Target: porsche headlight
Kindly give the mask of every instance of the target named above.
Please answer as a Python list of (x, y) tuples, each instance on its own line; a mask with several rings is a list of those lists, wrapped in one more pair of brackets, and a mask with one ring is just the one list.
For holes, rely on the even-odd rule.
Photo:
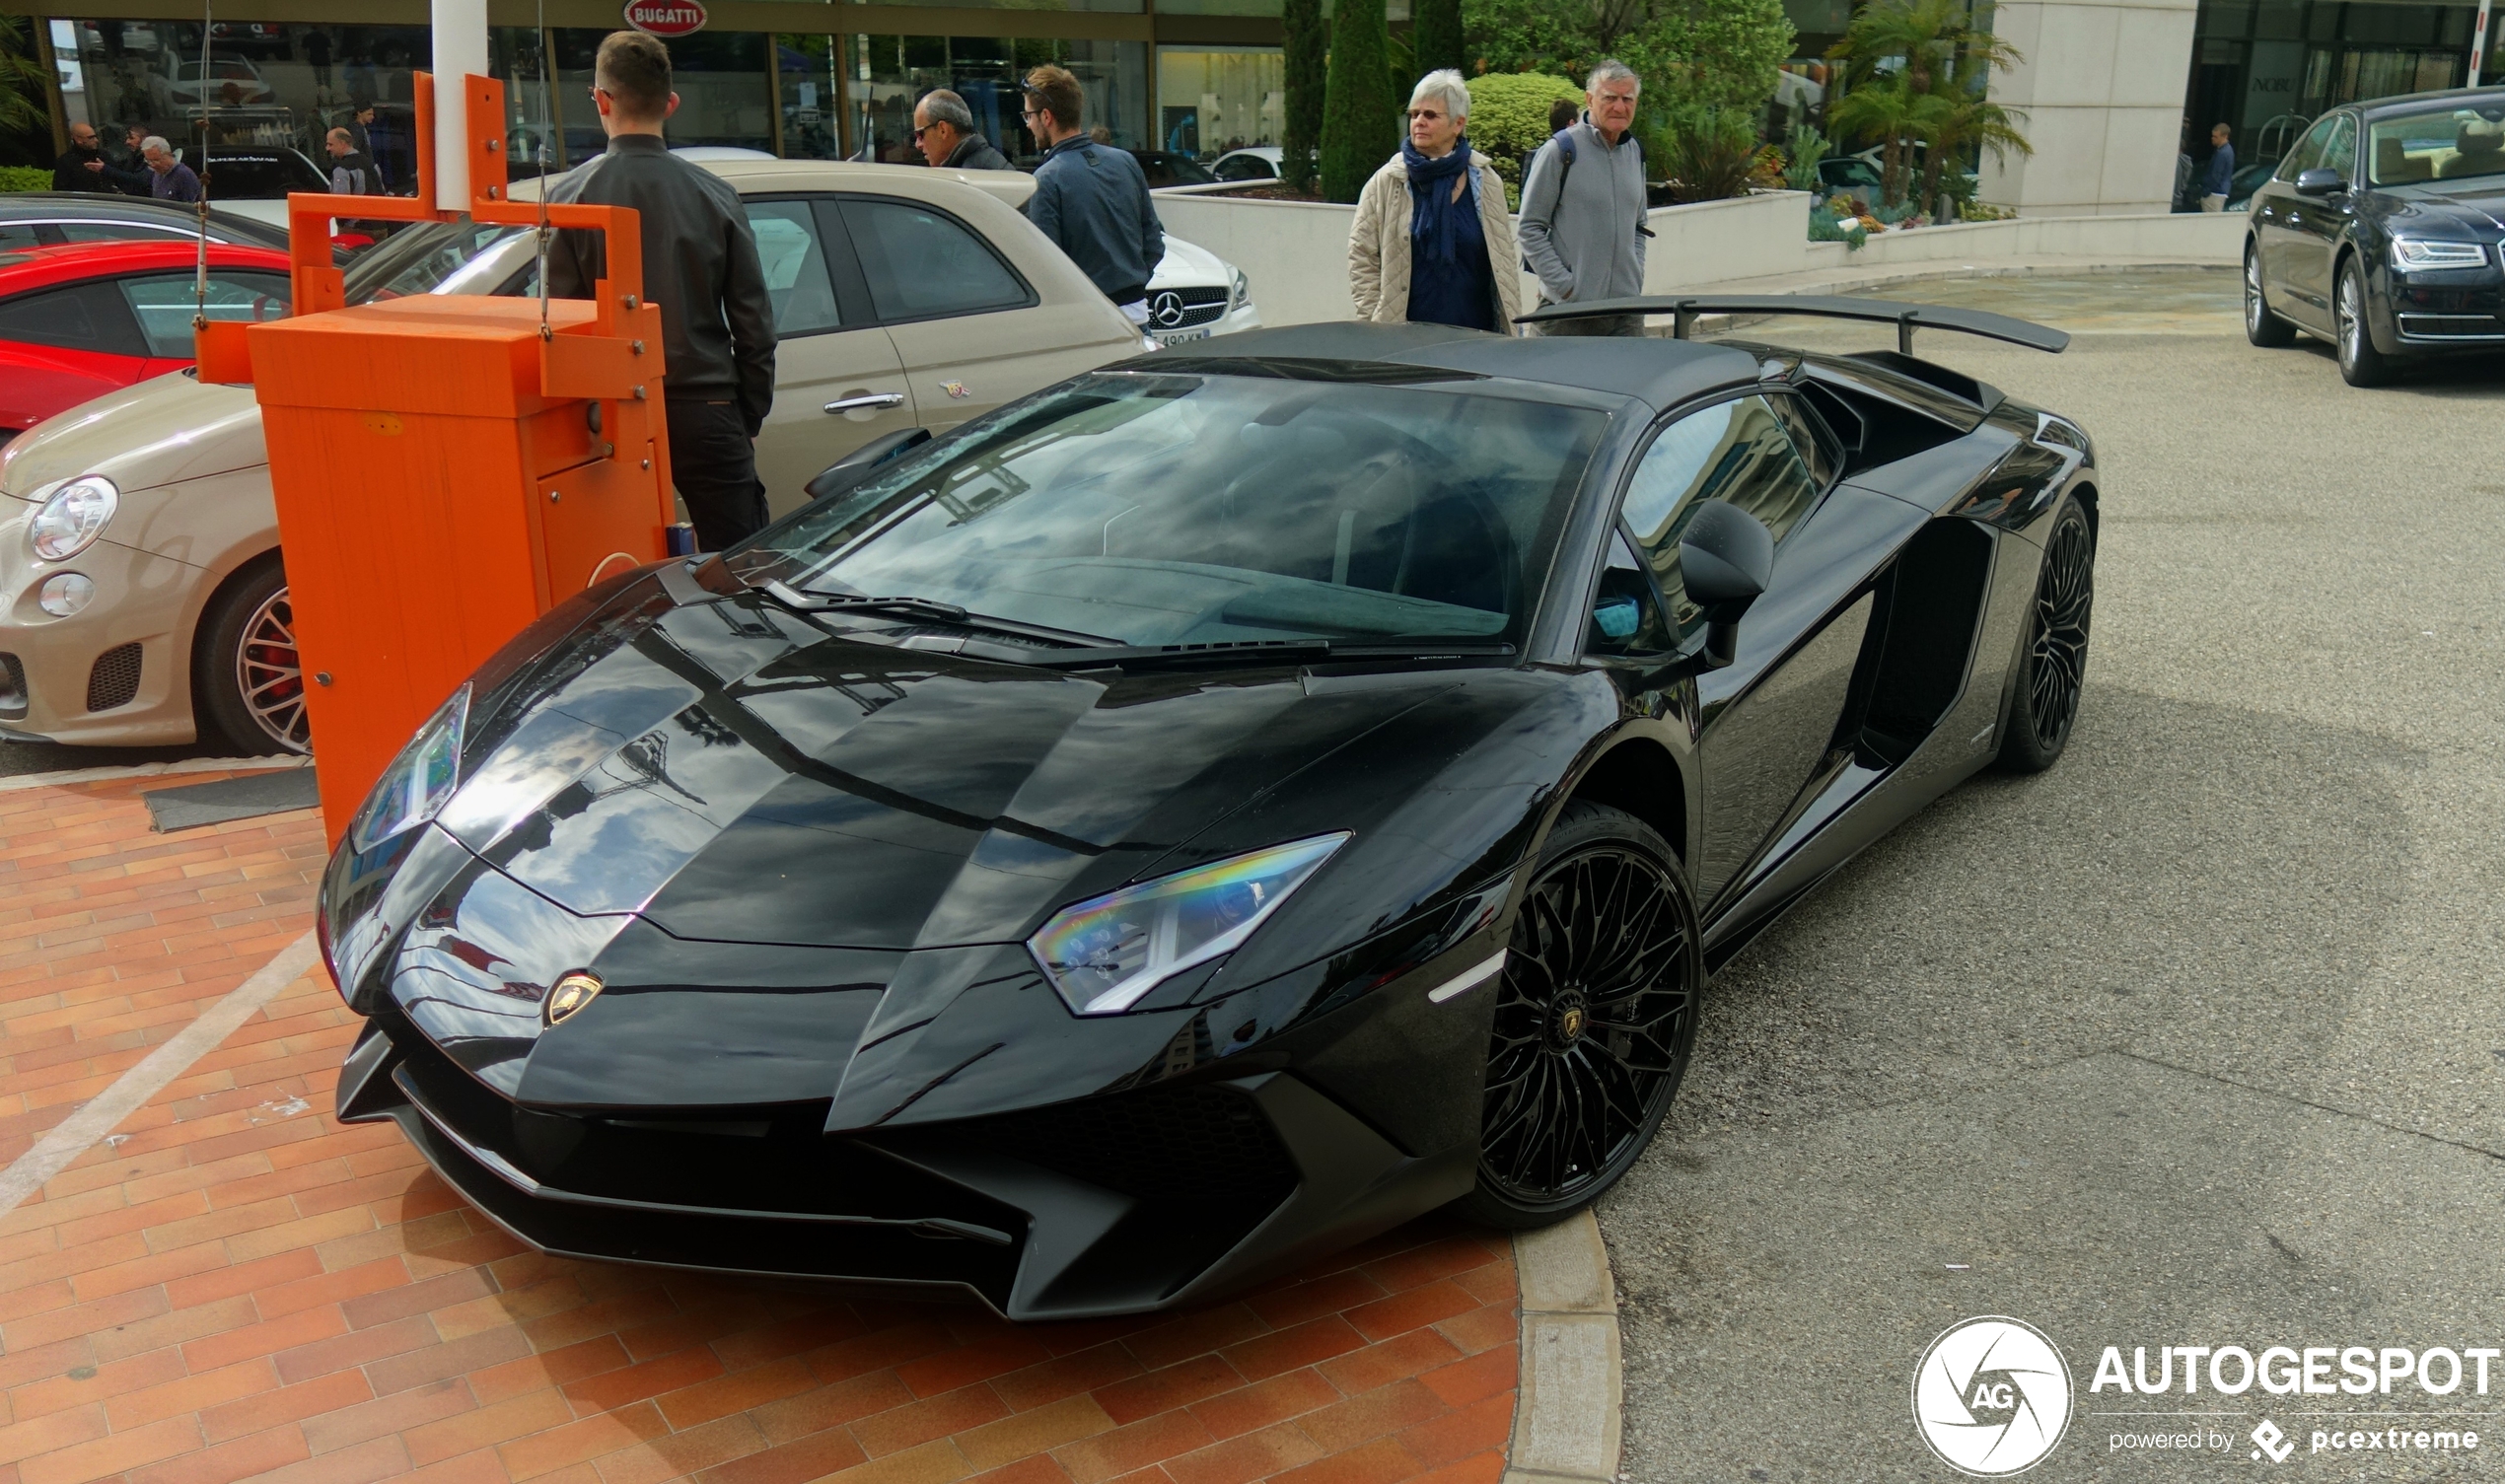
[(1072, 1010), (1081, 1015), (1115, 1014), (1127, 1010), (1166, 978), (1236, 949), (1351, 836), (1344, 831), (1284, 844), (1134, 885), (1064, 908), (1028, 941), (1030, 951)]
[(64, 483), (45, 501), (28, 525), (30, 540), (35, 556), (46, 561), (63, 561), (75, 556), (95, 541), (118, 508), (118, 489), (112, 481), (101, 475), (89, 475)]
[(2395, 238), (2392, 244), (2393, 266), (2401, 271), (2481, 267), (2486, 263), (2486, 248), (2477, 243)]
[(447, 702), (421, 728), (376, 783), (349, 831), (352, 848), (366, 851), (433, 818), (458, 786), (461, 753), (471, 687), (465, 681)]

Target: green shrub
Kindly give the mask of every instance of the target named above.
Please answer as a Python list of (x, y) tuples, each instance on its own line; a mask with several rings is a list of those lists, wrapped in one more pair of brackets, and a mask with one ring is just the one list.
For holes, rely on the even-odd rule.
[(1324, 112), (1327, 25), (1321, 12), (1321, 0), (1283, 0), (1285, 101), (1281, 139), (1283, 159), (1282, 175), (1288, 186), (1300, 192), (1312, 186)]
[(1784, 180), (1789, 189), (1817, 192), (1823, 183), (1818, 171), (1819, 164), (1831, 151), (1831, 142), (1813, 125), (1797, 122), (1788, 131), (1784, 146), (1786, 162)]
[(1673, 182), (1673, 198), (1682, 203), (1725, 199), (1748, 194), (1759, 157), (1754, 110), (1689, 103), (1665, 110), (1664, 122), (1648, 146), (1648, 155), (1658, 163), (1656, 168)]
[(1551, 137), (1547, 116), (1551, 103), (1561, 98), (1582, 106), (1584, 92), (1565, 78), (1538, 73), (1488, 74), (1468, 79), (1471, 106), (1467, 132), (1474, 148), (1496, 160), (1524, 162)]
[(1368, 178), (1398, 149), (1397, 104), (1391, 96), (1390, 51), (1385, 0), (1338, 0), (1332, 21), (1321, 164), (1321, 189), (1326, 201), (1356, 203)]
[(1848, 224), (1826, 210), (1814, 208), (1809, 215), (1808, 240), (1812, 242), (1844, 242), (1850, 250), (1857, 250), (1866, 243), (1867, 234), (1855, 218)]
[(10, 166), (0, 168), (0, 193), (12, 193), (48, 190), (52, 183), (52, 171), (39, 167)]

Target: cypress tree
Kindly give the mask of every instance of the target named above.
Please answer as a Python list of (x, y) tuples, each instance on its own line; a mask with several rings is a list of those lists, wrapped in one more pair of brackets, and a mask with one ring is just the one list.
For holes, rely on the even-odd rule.
[(1374, 172), (1397, 149), (1399, 137), (1389, 74), (1389, 35), (1385, 0), (1336, 0), (1331, 32), (1321, 163), (1322, 190), (1326, 200), (1354, 204)]
[(1314, 156), (1323, 132), (1328, 37), (1320, 0), (1282, 0), (1282, 22), (1284, 34), (1284, 114), (1281, 136), (1283, 178), (1289, 186), (1301, 192), (1312, 186), (1316, 166)]
[(1437, 69), (1451, 69), (1467, 73), (1461, 0), (1413, 0), (1411, 42), (1415, 72), (1420, 76)]

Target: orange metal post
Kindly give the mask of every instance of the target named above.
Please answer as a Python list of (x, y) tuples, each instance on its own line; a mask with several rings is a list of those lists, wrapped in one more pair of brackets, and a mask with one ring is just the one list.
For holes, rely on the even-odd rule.
[(668, 473), (659, 312), (641, 299), (640, 240), (635, 212), (619, 207), (512, 203), (505, 178), (503, 84), (471, 75), (462, 82), (473, 156), (471, 217), (480, 222), (603, 230), (608, 270), (592, 301), (551, 301), (544, 329), (537, 300), (425, 294), (349, 308), (328, 248), (328, 218), (433, 220), (432, 78), (417, 75), (418, 197), (289, 196), (296, 314), (274, 323), (207, 325), (199, 340), (202, 379), (253, 383), (261, 405), (328, 834), (334, 845), (376, 778), (426, 716), (504, 642), (535, 617), (607, 576), (664, 557), (675, 509)]

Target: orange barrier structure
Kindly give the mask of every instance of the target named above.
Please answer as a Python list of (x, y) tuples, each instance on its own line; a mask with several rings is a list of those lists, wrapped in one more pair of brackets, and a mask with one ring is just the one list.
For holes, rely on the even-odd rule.
[(417, 728), (471, 671), (532, 619), (608, 575), (665, 557), (675, 516), (663, 401), (660, 313), (642, 300), (638, 214), (615, 206), (515, 204), (509, 197), (503, 152), (504, 84), (472, 75), (462, 80), (471, 145), (469, 216), (478, 222), (604, 231), (608, 273), (590, 302), (529, 299), (422, 294), (349, 308), (329, 247), (328, 220), (451, 220), (435, 207), (431, 77), (415, 77), (420, 186), (416, 198), (291, 194), (292, 318), (265, 323), (209, 323), (199, 332), (198, 374), (204, 381), (252, 383), (261, 407), (328, 837), (335, 846), (374, 781)]

